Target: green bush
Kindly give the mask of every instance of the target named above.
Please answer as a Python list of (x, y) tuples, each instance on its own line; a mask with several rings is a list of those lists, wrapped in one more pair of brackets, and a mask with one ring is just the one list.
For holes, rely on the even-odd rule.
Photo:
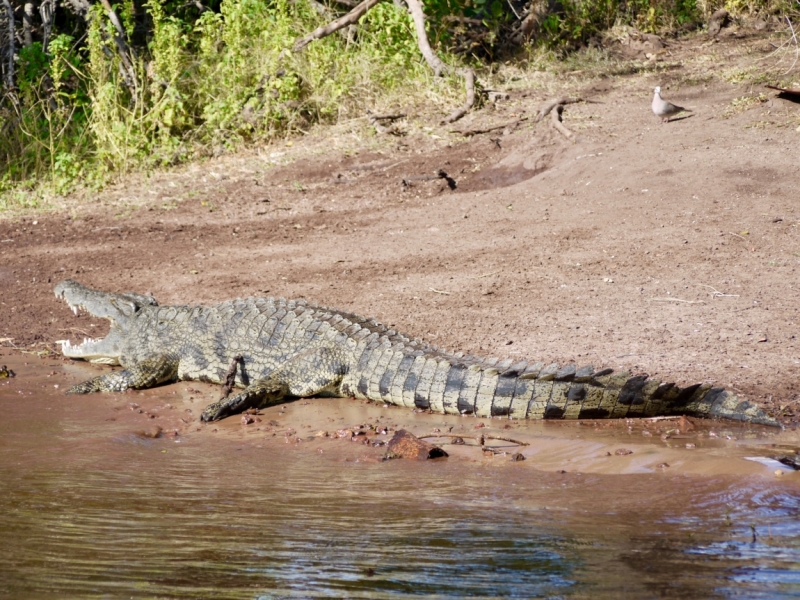
[[(133, 81), (125, 82), (111, 24), (99, 5), (94, 5), (85, 41), (76, 51), (69, 36), (56, 36), (45, 54), (40, 43), (20, 51), (19, 101), (0, 112), (0, 125), (16, 134), (0, 142), (5, 173), (0, 191), (44, 180), (61, 192), (74, 183), (99, 182), (114, 173), (172, 163), (220, 148), (233, 148), (244, 141), (285, 135), (314, 123), (362, 112), (369, 101), (398, 89), (427, 85), (429, 75), (418, 51), (410, 14), (391, 3), (380, 4), (366, 15), (353, 39), (342, 32), (314, 42), (296, 56), (291, 50), (295, 40), (329, 19), (314, 12), (307, 3), (284, 0), (222, 0), (218, 12), (205, 11), (190, 23), (169, 12), (165, 0), (148, 0), (144, 6), (149, 24), (146, 44), (133, 59)], [(135, 29), (130, 2), (122, 6), (121, 19), (129, 34)]]
[[(81, 17), (61, 23), (62, 30), (86, 32), (74, 37), (55, 31), (46, 50), (40, 41), (18, 50), (15, 88), (0, 99), (0, 197), (21, 197), (15, 192), (43, 184), (60, 193), (77, 184), (101, 185), (109, 176), (135, 168), (151, 168), (234, 147), (244, 142), (279, 137), (307, 128), (310, 124), (361, 115), (364, 109), (408, 94), (408, 89), (449, 106), (462, 93), (460, 81), (451, 78), (434, 87), (432, 75), (419, 54), (413, 23), (407, 11), (388, 1), (376, 5), (361, 21), (354, 35), (345, 30), (309, 44), (302, 53), (291, 52), (295, 40), (336, 16), (330, 11), (320, 15), (306, 0), (207, 0), (205, 11), (181, 0), (121, 0), (116, 6), (129, 45), (134, 48), (125, 77), (111, 22), (99, 4), (93, 4), (88, 22)], [(566, 52), (579, 46), (620, 23), (653, 32), (698, 22), (724, 4), (733, 13), (789, 10), (789, 0), (541, 0), (546, 10), (531, 43)], [(491, 60), (497, 55), (520, 50), (511, 43), (525, 0), (424, 0), (430, 39), (447, 62)]]

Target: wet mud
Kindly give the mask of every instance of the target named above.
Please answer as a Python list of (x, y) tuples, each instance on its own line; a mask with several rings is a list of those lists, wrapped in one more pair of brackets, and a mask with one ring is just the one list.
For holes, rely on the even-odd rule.
[[(0, 358), (16, 375), (0, 380), (0, 406), (2, 410), (0, 457), (0, 593), (11, 597), (70, 596), (93, 597), (217, 597), (238, 598), (341, 597), (345, 598), (504, 596), (602, 597), (622, 592), (632, 597), (788, 597), (800, 591), (799, 473), (775, 459), (800, 447), (797, 432), (692, 419), (589, 422), (528, 422), (435, 415), (347, 399), (309, 398), (204, 425), (197, 420), (202, 407), (220, 397), (220, 387), (189, 381), (138, 392), (67, 396), (64, 389), (109, 368), (4, 352)], [(401, 429), (447, 450), (448, 458), (385, 460), (388, 442)]]

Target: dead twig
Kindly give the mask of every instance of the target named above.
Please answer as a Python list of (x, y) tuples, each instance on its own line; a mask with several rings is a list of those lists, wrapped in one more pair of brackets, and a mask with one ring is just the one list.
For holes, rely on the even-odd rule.
[(706, 301), (698, 300), (694, 301), (675, 298), (652, 298), (647, 301), (656, 302), (673, 302), (691, 304), (704, 304)]
[(712, 291), (710, 295), (713, 297), (739, 297), (739, 295), (737, 294), (725, 294), (720, 292), (713, 287), (709, 285), (704, 284), (700, 284), (701, 286), (709, 288)]
[(498, 270), (491, 272), (480, 275), (474, 276), (466, 277), (466, 279), (478, 279), (488, 277), (492, 275), (494, 275), (501, 272), (501, 270)]
[(443, 291), (435, 289), (431, 287), (429, 290), (435, 293), (443, 295), (451, 295), (451, 292)]
[(528, 446), (529, 444), (512, 438), (501, 436), (479, 435), (481, 436), (466, 436), (462, 434), (452, 434), (435, 433), (419, 436), (420, 439), (433, 438), (445, 438), (470, 439), (476, 441), (479, 446), (485, 446), (485, 440), (505, 441), (516, 444), (520, 446)]
[(235, 355), (233, 358), (225, 377), (225, 382), (223, 388), (223, 399), (226, 399), (230, 394), (235, 384), (236, 375), (239, 363), (242, 362), (242, 355)]

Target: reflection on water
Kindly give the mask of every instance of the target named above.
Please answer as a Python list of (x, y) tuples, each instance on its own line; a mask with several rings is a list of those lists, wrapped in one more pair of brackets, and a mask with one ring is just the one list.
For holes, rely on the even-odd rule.
[(296, 447), (261, 446), (201, 435), (154, 439), (140, 437), (60, 396), (27, 395), (22, 403), (9, 386), (0, 387), (0, 440), (0, 595), (10, 597), (259, 598), (518, 597), (586, 597), (773, 598), (800, 594), (800, 502), (796, 483), (759, 477), (699, 477), (652, 475), (589, 475), (538, 472), (531, 463), (519, 469), (498, 469), (480, 461), (358, 463), (337, 461)]

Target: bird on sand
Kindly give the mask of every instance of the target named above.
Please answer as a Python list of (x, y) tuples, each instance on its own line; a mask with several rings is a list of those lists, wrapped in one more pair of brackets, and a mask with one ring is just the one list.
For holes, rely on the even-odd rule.
[(669, 121), (670, 117), (683, 112), (692, 112), (691, 110), (671, 103), (662, 99), (660, 86), (654, 88), (654, 95), (651, 106), (653, 113), (657, 116), (661, 118), (661, 122), (665, 123)]

